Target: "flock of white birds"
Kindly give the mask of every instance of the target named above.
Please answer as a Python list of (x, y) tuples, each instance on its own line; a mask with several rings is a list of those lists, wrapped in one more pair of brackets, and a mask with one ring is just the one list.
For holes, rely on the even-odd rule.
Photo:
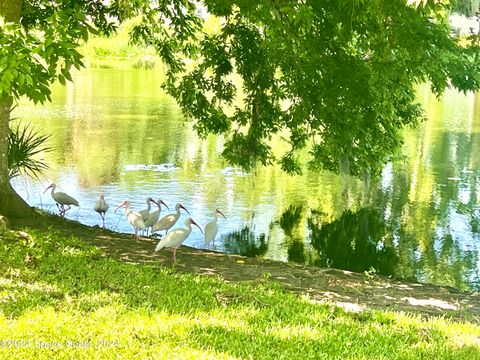
[[(123, 207), (129, 223), (134, 227), (134, 238), (138, 239), (140, 229), (143, 235), (153, 234), (165, 230), (165, 233), (157, 245), (154, 251), (158, 251), (164, 248), (171, 248), (173, 252), (173, 261), (176, 262), (176, 251), (181, 244), (187, 239), (192, 230), (192, 225), (196, 225), (204, 235), (205, 241), (208, 245), (211, 241), (213, 244), (218, 231), (217, 218), (221, 216), (226, 219), (225, 215), (218, 209), (215, 209), (213, 214), (214, 219), (205, 226), (204, 230), (190, 217), (186, 219), (184, 228), (176, 228), (169, 231), (177, 222), (180, 216), (180, 210), (182, 209), (190, 215), (189, 211), (180, 203), (175, 204), (175, 213), (168, 214), (160, 218), (161, 210), (162, 205), (169, 209), (167, 205), (160, 199), (155, 200), (149, 196), (146, 200), (147, 208), (140, 211), (131, 210), (131, 204), (127, 199), (118, 205), (114, 212)], [(62, 218), (64, 217), (66, 212), (73, 206), (79, 206), (78, 201), (71, 196), (63, 192), (55, 192), (56, 184), (52, 183), (44, 192), (51, 188), (51, 195), (56, 204)], [(101, 215), (103, 227), (105, 227), (105, 215), (109, 207), (102, 192), (94, 206), (94, 210)], [(152, 203), (158, 208), (152, 211)]]

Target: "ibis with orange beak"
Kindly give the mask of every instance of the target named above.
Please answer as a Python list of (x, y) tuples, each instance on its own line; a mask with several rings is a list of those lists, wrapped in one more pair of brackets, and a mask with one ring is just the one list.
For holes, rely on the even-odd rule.
[(203, 234), (203, 232), (200, 227), (193, 219), (188, 217), (185, 222), (186, 228), (178, 228), (173, 230), (162, 238), (156, 246), (155, 251), (159, 251), (163, 248), (171, 248), (173, 252), (173, 262), (176, 263), (176, 252), (179, 246), (187, 239), (190, 234), (192, 230), (192, 224), (198, 227)]
[[(69, 195), (63, 192), (55, 192), (56, 187), (56, 183), (53, 183), (47, 187), (44, 191), (44, 193), (49, 189), (51, 188), (51, 195), (55, 202), (60, 212), (60, 215), (63, 219), (66, 212), (67, 211), (71, 209), (71, 205), (77, 206), (78, 208), (79, 204), (76, 199)], [(64, 206), (68, 206), (67, 210)]]

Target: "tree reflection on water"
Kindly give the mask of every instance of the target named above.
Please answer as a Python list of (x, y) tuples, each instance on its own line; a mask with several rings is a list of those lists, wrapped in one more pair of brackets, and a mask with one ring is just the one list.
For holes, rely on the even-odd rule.
[(360, 272), (374, 268), (376, 272), (385, 275), (393, 275), (398, 261), (398, 256), (394, 247), (390, 245), (387, 237), (390, 232), (378, 212), (373, 209), (365, 208), (355, 212), (349, 210), (345, 211), (338, 219), (326, 224), (321, 223), (318, 214), (312, 211), (312, 216), (307, 219), (310, 236), (311, 244), (316, 251), (318, 256), (313, 263), (318, 266), (326, 266)]
[(250, 257), (261, 256), (265, 254), (268, 248), (268, 244), (266, 240), (265, 234), (261, 234), (257, 237), (255, 233), (248, 225), (238, 231), (234, 231), (222, 236), (222, 242), (224, 243), (225, 251), (229, 253), (237, 254)]
[(305, 239), (300, 235), (301, 231), (297, 230), (301, 227), (301, 221), (304, 216), (304, 207), (302, 206), (290, 205), (282, 214), (279, 221), (280, 226), (286, 236), (286, 240), (284, 245), (287, 249), (288, 262), (289, 261), (303, 264), (308, 262), (305, 247)]

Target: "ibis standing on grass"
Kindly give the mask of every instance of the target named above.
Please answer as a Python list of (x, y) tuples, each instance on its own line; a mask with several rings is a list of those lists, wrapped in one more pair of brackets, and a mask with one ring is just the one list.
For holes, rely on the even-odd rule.
[(215, 238), (217, 234), (218, 230), (218, 226), (217, 221), (218, 217), (221, 216), (226, 220), (225, 216), (219, 209), (215, 209), (214, 214), (214, 220), (208, 223), (205, 227), (204, 238), (205, 236), (205, 243), (208, 244), (213, 240), (213, 246), (214, 244)]
[(125, 216), (126, 214), (128, 220), (133, 227), (135, 232), (134, 237), (135, 240), (138, 240), (138, 229), (145, 230), (145, 224), (143, 220), (142, 215), (137, 211), (131, 210), (130, 207), (130, 201), (126, 200), (125, 200), (116, 208), (114, 212), (116, 212), (119, 208), (124, 207), (125, 209)]
[[(77, 206), (78, 208), (79, 204), (76, 199), (69, 195), (63, 192), (55, 192), (56, 185), (57, 184), (53, 183), (47, 187), (44, 191), (44, 193), (49, 189), (51, 188), (51, 195), (55, 202), (60, 212), (60, 215), (63, 219), (66, 212), (67, 211), (71, 209), (71, 205)], [(67, 210), (64, 206), (68, 206)]]
[(171, 227), (176, 223), (180, 216), (180, 208), (183, 209), (190, 215), (189, 211), (182, 205), (182, 204), (178, 203), (175, 205), (176, 213), (169, 214), (160, 219), (160, 220), (153, 225), (152, 229), (152, 233), (163, 230), (165, 230), (165, 235)]
[(187, 218), (185, 222), (186, 228), (180, 228), (172, 230), (171, 232), (167, 234), (160, 240), (155, 249), (155, 251), (158, 251), (165, 247), (167, 248), (171, 248), (173, 252), (173, 262), (176, 263), (176, 252), (179, 246), (187, 239), (190, 234), (192, 230), (192, 224), (198, 227), (203, 234), (203, 232), (199, 225), (191, 218)]
[(104, 194), (105, 193), (101, 192), (99, 198), (96, 202), (94, 206), (94, 210), (98, 213), (99, 213), (102, 219), (103, 227), (104, 229), (105, 227), (105, 214), (109, 207), (104, 198)]

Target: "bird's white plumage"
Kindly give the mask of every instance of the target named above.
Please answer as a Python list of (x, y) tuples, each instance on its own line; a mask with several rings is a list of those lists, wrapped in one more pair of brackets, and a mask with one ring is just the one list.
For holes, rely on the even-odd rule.
[(191, 224), (196, 226), (203, 232), (199, 225), (191, 218), (187, 218), (185, 222), (186, 228), (180, 228), (172, 230), (171, 232), (167, 234), (160, 240), (155, 249), (156, 252), (164, 248), (173, 248), (173, 261), (176, 262), (176, 251), (179, 246), (187, 239), (190, 234), (192, 230)]
[(205, 226), (204, 236), (205, 242), (207, 244), (213, 240), (213, 243), (218, 232), (218, 226), (217, 221), (219, 216), (223, 216), (225, 218), (224, 214), (219, 210), (215, 208), (214, 215), (214, 219)]
[(137, 239), (138, 237), (138, 231), (139, 229), (144, 230), (145, 228), (145, 224), (143, 220), (142, 215), (137, 211), (130, 209), (130, 205), (131, 205), (130, 201), (126, 200), (120, 204), (115, 211), (116, 212), (119, 208), (124, 207), (125, 209), (125, 215), (126, 215), (129, 222), (134, 228), (135, 233), (134, 238)]
[[(76, 199), (69, 195), (63, 192), (55, 192), (56, 187), (56, 183), (53, 183), (47, 187), (44, 192), (51, 188), (51, 195), (55, 202), (56, 202), (57, 206), (60, 211), (60, 214), (63, 218), (65, 214), (71, 207), (70, 205), (79, 206), (79, 202)], [(68, 206), (68, 209), (65, 209), (65, 205)]]
[(152, 233), (157, 231), (166, 230), (166, 232), (176, 223), (180, 216), (180, 211), (181, 207), (183, 209), (190, 215), (189, 211), (188, 211), (182, 204), (178, 203), (175, 206), (176, 212), (172, 214), (169, 214), (165, 216), (155, 223), (152, 228)]
[(101, 218), (102, 216), (103, 227), (105, 227), (105, 214), (109, 208), (109, 205), (106, 203), (103, 192), (102, 194), (101, 192), (99, 198), (96, 202), (94, 206), (94, 211), (95, 211), (100, 214)]
[(52, 190), (52, 196), (55, 201), (60, 204), (65, 205), (70, 205), (79, 206), (79, 204), (77, 200), (69, 195), (63, 192), (59, 192), (53, 193), (53, 188)]
[(54, 200), (58, 203), (62, 205), (70, 205), (79, 206), (79, 204), (77, 200), (71, 196), (63, 192), (55, 192), (56, 187), (56, 183), (52, 183), (45, 191), (51, 188), (51, 195)]
[(104, 196), (104, 194), (100, 194), (99, 198), (96, 202), (94, 208), (95, 211), (100, 213), (104, 213), (109, 209), (109, 205), (106, 202)]
[(151, 197), (147, 197), (146, 204), (147, 202), (147, 208), (139, 211), (140, 215), (142, 215), (142, 217), (143, 221), (147, 220), (150, 213), (150, 209), (152, 208), (152, 203), (153, 199)]
[(138, 229), (140, 229), (144, 230), (145, 228), (145, 224), (143, 220), (143, 218), (139, 212), (132, 210), (128, 210), (127, 212), (126, 210), (126, 215), (131, 225)]
[(177, 247), (179, 246), (187, 239), (191, 232), (191, 227), (190, 227), (186, 229), (180, 228), (182, 229), (175, 229), (163, 237), (157, 245), (154, 251), (158, 251), (165, 247), (169, 248), (172, 247)]
[(156, 203), (158, 208), (154, 211), (150, 212), (148, 217), (146, 221), (144, 221), (147, 229), (151, 227), (159, 220), (161, 212), (161, 206), (162, 204), (166, 206), (168, 210), (168, 206), (160, 199), (158, 199)]
[(215, 239), (216, 236), (218, 231), (218, 225), (216, 219), (215, 220), (208, 223), (205, 227), (204, 234), (205, 238), (205, 242), (208, 243)]

